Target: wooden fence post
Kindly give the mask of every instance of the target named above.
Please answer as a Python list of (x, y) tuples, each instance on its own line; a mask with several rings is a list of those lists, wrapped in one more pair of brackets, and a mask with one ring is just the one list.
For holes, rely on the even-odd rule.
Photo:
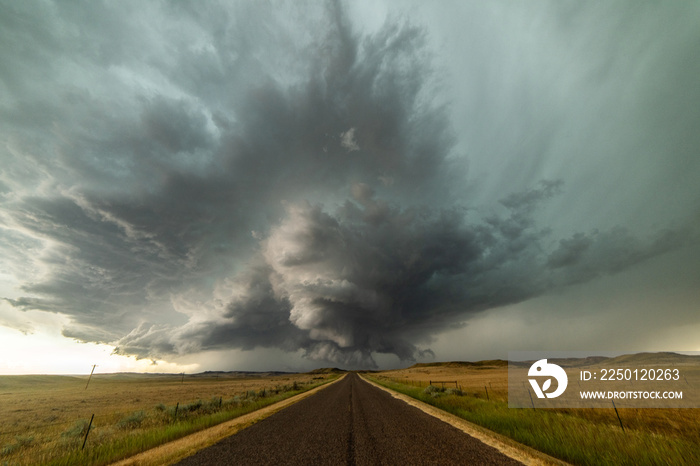
[(89, 383), (94, 372), (95, 368), (98, 365), (93, 365), (92, 369), (87, 382), (86, 385), (85, 390), (87, 390)]
[(90, 420), (85, 436), (83, 444), (81, 449), (82, 451), (85, 447), (88, 435), (90, 431), (91, 427), (94, 417), (94, 413), (93, 413)]
[(625, 430), (622, 422), (613, 400), (611, 400), (616, 414), (621, 427), (622, 431), (625, 432)]

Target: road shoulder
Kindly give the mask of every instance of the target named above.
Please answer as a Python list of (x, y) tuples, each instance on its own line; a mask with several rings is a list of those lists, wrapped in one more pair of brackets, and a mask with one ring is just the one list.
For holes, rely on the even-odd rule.
[(390, 394), (395, 398), (419, 409), (424, 412), (445, 422), (488, 445), (496, 449), (505, 455), (527, 465), (547, 465), (568, 466), (569, 464), (522, 444), (502, 435), (496, 433), (435, 407), (403, 394), (384, 387), (360, 375), (364, 381)]
[(229, 436), (233, 435), (246, 428), (276, 413), (289, 406), (315, 394), (319, 391), (332, 385), (345, 378), (347, 374), (333, 381), (279, 402), (209, 428), (151, 449), (112, 464), (112, 466), (135, 466), (168, 465), (173, 464), (193, 454), (202, 449), (210, 446)]

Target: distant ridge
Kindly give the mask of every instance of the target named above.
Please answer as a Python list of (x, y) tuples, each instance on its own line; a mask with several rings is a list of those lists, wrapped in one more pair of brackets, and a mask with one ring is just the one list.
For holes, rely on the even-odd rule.
[(206, 371), (201, 373), (189, 374), (188, 373), (188, 377), (208, 377), (220, 375), (244, 377), (249, 376), (265, 376), (263, 377), (291, 374), (294, 372), (272, 371)]
[(611, 363), (623, 363), (627, 362), (644, 363), (660, 363), (683, 364), (700, 364), (700, 355), (687, 355), (670, 352), (659, 352), (655, 353), (645, 352), (634, 354), (617, 356), (609, 361)]
[(308, 372), (308, 374), (322, 374), (339, 373), (343, 373), (348, 371), (345, 371), (345, 370), (337, 368), (319, 368)]
[[(592, 356), (581, 358), (548, 358), (549, 362), (557, 364), (563, 367), (582, 367), (594, 365), (618, 366), (634, 364), (638, 366), (658, 364), (671, 365), (681, 365), (690, 364), (700, 366), (700, 355), (688, 355), (671, 352), (642, 352), (611, 357), (601, 356)], [(406, 369), (413, 369), (434, 367), (465, 368), (481, 368), (504, 367), (508, 366), (508, 361), (499, 359), (485, 360), (473, 362), (467, 361), (434, 362), (426, 363), (416, 363)], [(535, 360), (531, 361), (513, 361), (512, 364), (519, 366), (530, 366)]]
[(486, 360), (473, 362), (467, 361), (436, 362), (428, 363), (417, 363), (409, 367), (409, 369), (414, 368), (439, 367), (487, 367), (500, 367), (508, 365), (508, 361), (498, 359), (493, 360)]
[(682, 365), (687, 364), (700, 365), (700, 355), (687, 355), (670, 352), (644, 352), (640, 353), (627, 354), (614, 357), (594, 356), (583, 358), (551, 358), (549, 361), (564, 367), (582, 367), (590, 365), (601, 365), (621, 367), (633, 364), (638, 366), (659, 364), (668, 365)]

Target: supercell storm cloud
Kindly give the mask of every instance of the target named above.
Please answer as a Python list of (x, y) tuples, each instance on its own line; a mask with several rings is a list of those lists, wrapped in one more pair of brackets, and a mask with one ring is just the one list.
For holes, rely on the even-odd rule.
[[(406, 362), (432, 355), (431, 342), (444, 331), (464, 327), (478, 314), (625, 271), (651, 259), (697, 243), (698, 198), (684, 190), (681, 213), (670, 220), (660, 217), (650, 229), (638, 229), (600, 203), (601, 227), (562, 226), (562, 199), (572, 206), (579, 193), (595, 194), (595, 187), (570, 180), (537, 153), (529, 178), (512, 171), (536, 150), (570, 157), (562, 143), (578, 136), (554, 137), (547, 128), (560, 126), (554, 110), (544, 118), (523, 109), (528, 105), (504, 100), (492, 80), (474, 89), (474, 111), (489, 101), (494, 107), (466, 122), (456, 118), (429, 27), (394, 14), (373, 29), (360, 27), (347, 5), (335, 2), (315, 5), (239, 3), (232, 6), (195, 2), (91, 3), (9, 3), (2, 5), (2, 154), (0, 247), (4, 272), (14, 286), (3, 288), (4, 302), (16, 310), (41, 310), (68, 317), (62, 335), (82, 341), (112, 344), (118, 353), (157, 360), (212, 350), (275, 348), (346, 367), (376, 367), (376, 354), (391, 354)], [(476, 130), (486, 124), (509, 126), (486, 156)], [(669, 164), (697, 173), (697, 164), (682, 149), (667, 158)], [(469, 178), (491, 161), (500, 183)], [(509, 147), (513, 163), (503, 163), (505, 144), (531, 123), (530, 134)], [(496, 62), (476, 55), (465, 80), (477, 81), (480, 66)], [(511, 122), (498, 120), (498, 105), (512, 105)], [(612, 78), (597, 74), (601, 89), (614, 85)], [(586, 96), (574, 96), (579, 109), (589, 111)], [(636, 185), (632, 179), (619, 178), (620, 191)], [(633, 163), (618, 171), (634, 174)], [(667, 173), (651, 167), (638, 180), (650, 173)]]

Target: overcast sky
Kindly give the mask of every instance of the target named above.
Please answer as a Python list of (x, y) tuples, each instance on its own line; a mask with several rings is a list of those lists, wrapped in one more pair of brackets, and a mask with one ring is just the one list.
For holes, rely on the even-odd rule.
[(4, 1), (0, 1), (0, 310), (0, 372), (79, 372), (97, 362), (105, 370), (300, 370), (329, 365), (347, 368), (400, 367), (417, 361), (504, 358), (514, 350), (651, 351), (700, 349), (700, 2), (589, 1), (179, 2)]

